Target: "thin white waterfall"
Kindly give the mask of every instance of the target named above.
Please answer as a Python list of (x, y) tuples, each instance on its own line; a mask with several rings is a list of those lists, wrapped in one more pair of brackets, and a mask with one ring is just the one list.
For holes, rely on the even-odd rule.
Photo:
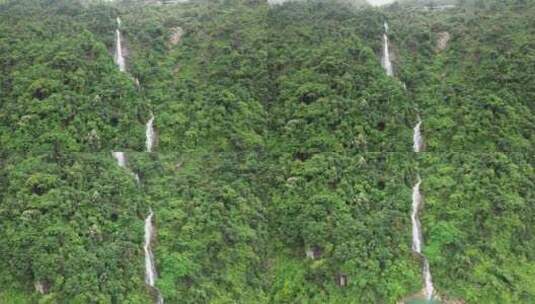
[[(424, 282), (424, 287), (425, 295), (428, 300), (432, 300), (434, 293), (434, 289), (429, 262), (422, 252), (423, 242), (423, 234), (421, 228), (421, 223), (419, 217), (419, 212), (422, 208), (423, 200), (420, 191), (420, 186), (422, 181), (419, 175), (417, 182), (413, 187), (412, 192), (412, 210), (411, 214), (412, 230), (412, 250), (422, 257), (423, 262), (422, 271)], [(420, 131), (421, 121), (420, 118), (414, 130), (413, 140), (414, 152), (419, 153), (422, 149), (422, 142), (423, 142)]]
[(163, 304), (164, 302), (160, 292), (155, 286), (157, 276), (154, 258), (152, 251), (152, 240), (154, 236), (154, 229), (152, 221), (154, 214), (151, 208), (149, 214), (145, 220), (144, 231), (145, 231), (144, 240), (145, 264), (145, 280), (146, 284), (153, 288), (157, 293), (157, 304)]
[[(152, 251), (152, 240), (154, 237), (154, 233), (153, 220), (154, 214), (151, 208), (148, 215), (145, 219), (144, 224), (144, 245), (143, 245), (145, 260), (145, 281), (147, 285), (154, 289), (157, 295), (156, 304), (163, 304), (164, 302), (160, 292), (155, 286), (157, 275), (154, 259)], [(112, 152), (113, 157), (117, 160), (119, 166), (126, 169), (126, 158), (124, 152)], [(138, 175), (132, 172), (130, 173), (135, 177), (137, 184), (141, 183)]]
[(394, 76), (392, 64), (390, 58), (389, 46), (389, 42), (387, 33), (389, 28), (387, 23), (385, 21), (384, 25), (384, 29), (385, 31), (383, 35), (383, 49), (382, 64), (385, 71), (388, 76)]
[(145, 231), (144, 238), (145, 265), (145, 281), (149, 286), (154, 287), (156, 278), (156, 272), (154, 264), (154, 260), (151, 248), (151, 243), (153, 235), (153, 228), (152, 223), (153, 213), (151, 209), (148, 215), (145, 220), (144, 231)]
[(418, 181), (416, 185), (413, 186), (412, 197), (412, 210), (411, 214), (412, 230), (412, 249), (414, 252), (421, 253), (421, 235), (420, 222), (418, 218), (418, 213), (420, 205), (420, 201), (421, 197), (420, 196), (419, 189), (421, 181), (418, 176)]
[(125, 67), (125, 60), (122, 51), (122, 45), (120, 28), (121, 26), (121, 21), (119, 17), (117, 17), (116, 41), (116, 45), (115, 60), (121, 72), (125, 72), (126, 68)]
[(152, 152), (153, 146), (154, 146), (155, 136), (154, 127), (153, 129), (154, 116), (152, 112), (149, 120), (146, 125), (146, 146), (147, 152)]
[[(157, 275), (152, 248), (152, 240), (154, 237), (154, 228), (152, 223), (154, 214), (151, 208), (144, 222), (144, 247), (143, 245), (145, 260), (145, 281), (157, 294), (156, 304), (163, 304), (164, 302), (163, 298), (160, 292), (155, 286)], [(122, 51), (121, 31), (120, 33), (121, 22), (120, 18), (117, 18), (116, 43), (116, 47), (115, 60), (121, 72), (125, 72), (125, 60)], [(151, 116), (146, 125), (146, 146), (147, 152), (151, 152), (153, 148), (155, 139), (155, 134), (153, 126), (154, 120), (154, 116), (151, 112)], [(124, 152), (112, 152), (113, 157), (117, 160), (119, 167), (126, 167), (126, 158)], [(140, 183), (139, 175), (132, 173), (138, 184)], [(139, 82), (137, 78), (133, 80), (139, 88)]]
[(420, 118), (418, 116), (418, 122), (414, 128), (413, 131), (413, 148), (414, 152), (421, 152), (423, 149), (423, 139), (421, 133), (421, 126), (422, 122)]

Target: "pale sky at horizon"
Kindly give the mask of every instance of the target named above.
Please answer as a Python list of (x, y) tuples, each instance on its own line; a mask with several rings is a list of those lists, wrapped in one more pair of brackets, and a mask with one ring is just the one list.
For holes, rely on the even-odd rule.
[(391, 3), (395, 1), (396, 0), (367, 0), (369, 3), (375, 6), (377, 6)]

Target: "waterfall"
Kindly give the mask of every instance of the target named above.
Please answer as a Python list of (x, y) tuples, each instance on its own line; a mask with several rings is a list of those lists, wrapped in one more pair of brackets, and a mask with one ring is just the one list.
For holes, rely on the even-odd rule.
[(126, 167), (126, 158), (124, 152), (112, 152), (112, 156), (117, 160), (119, 166), (122, 167)]
[(412, 195), (412, 210), (411, 214), (412, 228), (412, 250), (421, 256), (423, 260), (423, 266), (422, 270), (425, 286), (425, 295), (428, 300), (431, 300), (433, 296), (434, 290), (430, 268), (427, 258), (422, 254), (422, 248), (423, 238), (421, 228), (421, 224), (418, 215), (423, 201), (420, 192), (420, 188), (421, 180), (418, 175), (418, 182), (414, 185)]
[(153, 125), (154, 120), (154, 116), (153, 113), (151, 113), (151, 117), (147, 123), (146, 126), (146, 144), (147, 152), (152, 152), (152, 150), (154, 143), (155, 135)]
[(429, 262), (428, 262), (427, 258), (424, 257), (423, 262), (423, 267), (422, 271), (424, 276), (425, 292), (426, 297), (430, 302), (433, 298), (434, 294), (434, 288), (431, 275)]
[(149, 214), (145, 220), (144, 230), (145, 232), (144, 242), (145, 262), (145, 281), (148, 285), (152, 287), (155, 285), (156, 273), (155, 269), (153, 256), (151, 248), (151, 242), (153, 235), (153, 228), (152, 223), (153, 213), (150, 209)]
[[(157, 297), (156, 304), (163, 304), (164, 302), (163, 298), (159, 290), (155, 286), (157, 276), (153, 253), (152, 252), (152, 245), (151, 243), (154, 236), (154, 229), (152, 221), (154, 214), (151, 208), (149, 209), (149, 213), (144, 222), (144, 246), (143, 246), (145, 258), (145, 283), (151, 287), (156, 293)], [(119, 17), (117, 19), (116, 42), (116, 47), (115, 60), (121, 72), (125, 72), (125, 60), (122, 53), (121, 36), (120, 28), (121, 26), (121, 21)], [(146, 146), (147, 152), (151, 152), (154, 146), (155, 134), (153, 126), (154, 120), (154, 116), (151, 112), (151, 116), (146, 125)], [(126, 168), (126, 158), (124, 152), (112, 152), (113, 157), (117, 160), (119, 166)], [(139, 175), (132, 173), (138, 184), (140, 183)], [(139, 88), (139, 82), (136, 77), (134, 81)]]
[(419, 175), (418, 178), (418, 182), (414, 185), (412, 195), (412, 210), (411, 214), (412, 228), (412, 250), (417, 253), (421, 254), (421, 241), (422, 243), (421, 225), (418, 216), (420, 205), (421, 207), (421, 195), (419, 191), (420, 186), (421, 182)]
[(115, 60), (121, 72), (125, 72), (125, 60), (122, 53), (121, 33), (120, 30), (121, 25), (121, 21), (119, 17), (117, 17), (116, 41), (116, 47)]
[(421, 126), (422, 122), (418, 116), (418, 122), (414, 128), (413, 131), (413, 148), (415, 153), (421, 152), (423, 149), (423, 139), (421, 133)]
[(383, 53), (382, 64), (384, 68), (386, 73), (389, 76), (394, 76), (392, 64), (390, 60), (389, 47), (388, 42), (389, 44), (387, 33), (389, 28), (387, 23), (385, 21), (384, 26), (385, 31), (383, 35), (383, 45), (384, 43), (383, 49)]
[[(159, 290), (155, 286), (156, 279), (157, 275), (154, 261), (154, 257), (152, 251), (151, 241), (154, 236), (154, 230), (152, 222), (152, 219), (154, 215), (152, 209), (149, 209), (149, 214), (145, 220), (145, 239), (144, 243), (145, 261), (145, 282), (156, 291), (157, 297), (156, 304), (164, 304), (163, 298)], [(151, 117), (146, 125), (146, 146), (147, 152), (151, 152), (153, 147), (154, 141), (154, 131), (153, 127), (154, 117), (153, 113), (151, 113)]]
[[(420, 186), (422, 181), (419, 175), (417, 182), (413, 187), (412, 192), (412, 210), (411, 214), (412, 230), (412, 250), (423, 258), (423, 265), (422, 270), (425, 288), (425, 295), (428, 300), (432, 300), (434, 291), (434, 288), (429, 263), (426, 257), (422, 254), (423, 240), (423, 235), (421, 229), (421, 223), (419, 217), (419, 212), (422, 207), (423, 200), (420, 191)], [(423, 142), (420, 130), (421, 125), (421, 121), (419, 117), (417, 125), (414, 127), (413, 144), (414, 152), (418, 153), (422, 151)]]
[(157, 292), (157, 304), (163, 304), (163, 299), (159, 290), (155, 286), (157, 276), (152, 249), (151, 242), (153, 237), (154, 231), (152, 221), (154, 214), (151, 208), (149, 214), (145, 220), (144, 231), (145, 231), (144, 240), (145, 264), (145, 282)]
[[(154, 236), (154, 228), (152, 222), (154, 214), (152, 210), (153, 209), (149, 209), (149, 215), (145, 218), (144, 225), (144, 243), (143, 247), (145, 255), (145, 280), (146, 284), (150, 286), (156, 292), (157, 298), (156, 304), (163, 304), (164, 302), (160, 292), (155, 286), (157, 275), (154, 261), (154, 257), (152, 251), (152, 245), (151, 243)], [(124, 152), (112, 152), (113, 157), (117, 160), (119, 166), (126, 169), (126, 158)], [(136, 173), (131, 172), (135, 179), (138, 184), (140, 183), (139, 177)]]

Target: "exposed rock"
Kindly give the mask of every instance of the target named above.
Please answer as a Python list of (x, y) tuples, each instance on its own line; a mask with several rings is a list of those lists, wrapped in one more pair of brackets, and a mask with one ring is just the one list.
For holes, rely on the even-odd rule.
[(184, 32), (182, 28), (180, 27), (176, 27), (171, 29), (171, 36), (169, 40), (169, 41), (172, 45), (176, 45), (179, 43)]
[(436, 35), (438, 36), (436, 49), (438, 53), (439, 52), (442, 51), (447, 48), (449, 40), (450, 40), (450, 36), (449, 32), (441, 32)]
[(322, 253), (322, 251), (321, 247), (317, 246), (312, 246), (306, 250), (306, 257), (312, 259), (316, 259), (321, 257)]
[(337, 277), (337, 284), (341, 287), (346, 287), (347, 285), (347, 275), (343, 274), (338, 274)]
[(290, 177), (287, 179), (287, 183), (294, 183), (299, 179), (296, 177), (292, 177), (294, 176)]
[(46, 294), (48, 291), (50, 287), (48, 283), (47, 282), (37, 281), (34, 283), (35, 291), (41, 294)]

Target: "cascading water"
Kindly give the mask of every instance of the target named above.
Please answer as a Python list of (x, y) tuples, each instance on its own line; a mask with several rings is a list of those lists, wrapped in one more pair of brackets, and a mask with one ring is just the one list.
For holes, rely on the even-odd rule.
[(126, 167), (126, 158), (124, 152), (112, 152), (113, 157), (117, 160), (119, 166), (122, 167)]
[(156, 273), (154, 263), (153, 255), (151, 249), (151, 242), (153, 235), (152, 219), (154, 214), (151, 209), (145, 221), (144, 229), (145, 233), (144, 241), (145, 261), (145, 282), (150, 286), (155, 286)]
[(119, 17), (117, 17), (116, 41), (116, 47), (115, 60), (121, 72), (125, 72), (126, 68), (125, 67), (125, 61), (124, 57), (122, 53), (122, 45), (120, 28), (121, 26), (121, 21)]
[[(126, 168), (126, 156), (124, 152), (112, 152), (112, 156), (116, 159), (119, 166), (123, 168)], [(130, 172), (135, 179), (138, 184), (140, 183), (139, 175), (133, 172)]]
[(418, 116), (418, 122), (416, 126), (414, 127), (413, 131), (413, 148), (415, 153), (421, 152), (423, 149), (423, 139), (421, 133), (421, 126), (422, 122), (420, 118)]
[[(152, 219), (154, 215), (152, 209), (149, 209), (149, 214), (145, 220), (145, 240), (144, 244), (145, 258), (145, 282), (156, 291), (157, 297), (156, 304), (163, 304), (164, 302), (163, 298), (159, 290), (155, 286), (156, 278), (157, 276), (154, 258), (152, 251), (151, 241), (154, 236), (154, 228), (152, 223)], [(146, 146), (147, 152), (151, 152), (153, 147), (154, 141), (154, 130), (153, 128), (154, 116), (151, 112), (151, 117), (146, 125)]]
[[(151, 208), (144, 222), (144, 247), (143, 245), (145, 256), (145, 282), (156, 292), (157, 298), (156, 304), (163, 304), (164, 302), (163, 298), (159, 290), (155, 286), (157, 276), (151, 242), (154, 236), (154, 229), (152, 221), (154, 214)], [(121, 26), (121, 22), (120, 18), (117, 18), (116, 43), (116, 47), (115, 60), (121, 72), (125, 72), (125, 60), (122, 53), (121, 36), (120, 28)], [(153, 126), (154, 120), (154, 116), (151, 112), (151, 117), (146, 125), (146, 146), (147, 152), (151, 152), (153, 148), (155, 139), (155, 134)], [(117, 160), (119, 167), (126, 167), (126, 158), (124, 152), (112, 152), (112, 154)], [(132, 173), (139, 185), (139, 175)], [(136, 85), (139, 86), (139, 81), (135, 78)]]
[(422, 248), (423, 238), (421, 230), (421, 224), (418, 216), (422, 203), (422, 198), (420, 192), (420, 188), (421, 180), (418, 175), (418, 182), (413, 186), (412, 201), (412, 211), (411, 215), (412, 227), (412, 250), (421, 256), (423, 260), (423, 265), (422, 269), (425, 287), (425, 295), (428, 300), (431, 300), (433, 296), (434, 290), (430, 268), (427, 258), (422, 254)]
[(155, 289), (157, 293), (157, 304), (163, 304), (163, 299), (159, 291), (155, 286), (157, 275), (152, 250), (151, 243), (153, 236), (154, 231), (152, 221), (154, 214), (151, 208), (149, 214), (145, 220), (144, 230), (145, 232), (144, 241), (145, 263), (145, 280), (146, 284)]
[[(422, 271), (425, 286), (424, 291), (426, 299), (430, 301), (433, 299), (434, 293), (434, 289), (429, 262), (422, 252), (423, 236), (421, 229), (421, 224), (419, 218), (419, 212), (422, 206), (423, 200), (420, 191), (421, 180), (419, 175), (418, 180), (412, 189), (412, 209), (411, 213), (412, 231), (412, 250), (420, 256), (423, 260)], [(394, 74), (389, 52), (388, 39), (388, 25), (385, 21), (383, 38), (384, 42), (382, 64), (388, 76), (393, 76)], [(419, 116), (418, 121), (413, 130), (413, 149), (417, 154), (423, 150), (423, 138), (421, 134), (421, 128), (422, 122)], [(406, 91), (407, 88), (404, 82), (402, 84)]]
[(151, 117), (147, 123), (146, 126), (146, 144), (147, 152), (152, 152), (152, 150), (154, 143), (155, 135), (153, 126), (154, 118), (155, 118), (153, 114), (151, 112)]
[(387, 36), (388, 28), (388, 23), (384, 22), (384, 29), (385, 31), (383, 35), (383, 53), (382, 64), (385, 71), (388, 76), (394, 76), (392, 64), (390, 58), (389, 47), (388, 34)]
[[(412, 250), (422, 257), (423, 263), (422, 270), (425, 288), (425, 296), (428, 300), (432, 300), (434, 293), (434, 289), (429, 262), (422, 252), (423, 236), (421, 229), (421, 224), (419, 218), (419, 212), (422, 207), (423, 200), (420, 191), (421, 179), (419, 175), (417, 182), (413, 187), (412, 192), (412, 210), (411, 214), (412, 228)], [(422, 136), (420, 132), (421, 122), (418, 118), (418, 124), (414, 127), (413, 142), (414, 153), (421, 152), (423, 144)]]

